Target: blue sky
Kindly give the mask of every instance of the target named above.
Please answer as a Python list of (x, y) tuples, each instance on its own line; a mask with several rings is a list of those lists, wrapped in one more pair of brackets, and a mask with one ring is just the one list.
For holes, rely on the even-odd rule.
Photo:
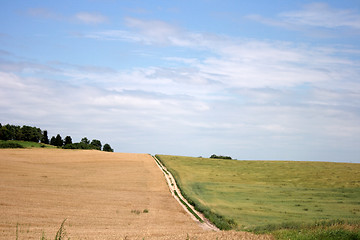
[(0, 120), (1, 124), (32, 125), (48, 130), (50, 136), (60, 133), (64, 137), (69, 134), (76, 142), (85, 136), (91, 139), (96, 138), (108, 143), (118, 152), (156, 153), (207, 157), (214, 153), (239, 159), (290, 160), (360, 162), (360, 1), (223, 1), (209, 0), (187, 1), (125, 1), (109, 0), (45, 1), (41, 0), (11, 1), (1, 0), (0, 31)]

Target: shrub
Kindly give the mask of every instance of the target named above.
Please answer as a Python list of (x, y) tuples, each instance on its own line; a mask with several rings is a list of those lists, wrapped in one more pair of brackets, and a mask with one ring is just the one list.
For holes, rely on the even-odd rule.
[(13, 142), (0, 142), (0, 148), (24, 148), (21, 144)]
[(219, 159), (231, 159), (229, 160), (233, 159), (229, 156), (227, 156), (217, 155), (214, 154), (210, 156), (210, 158)]
[(99, 150), (101, 150), (102, 146), (101, 141), (96, 139), (93, 139), (90, 144), (91, 145), (96, 149)]
[(112, 152), (114, 151), (109, 144), (106, 143), (103, 147), (103, 151)]
[(90, 144), (86, 144), (82, 142), (78, 143), (67, 144), (62, 148), (67, 149), (89, 149), (87, 150), (93, 149), (97, 149), (96, 147)]

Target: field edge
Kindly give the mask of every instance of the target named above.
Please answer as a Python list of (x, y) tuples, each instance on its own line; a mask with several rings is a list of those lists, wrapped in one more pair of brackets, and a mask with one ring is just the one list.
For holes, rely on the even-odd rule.
[(200, 203), (189, 197), (183, 189), (178, 173), (173, 169), (165, 164), (163, 160), (161, 158), (162, 155), (156, 154), (155, 157), (160, 161), (162, 165), (164, 165), (171, 174), (172, 174), (182, 196), (186, 199), (189, 204), (193, 206), (196, 210), (203, 214), (208, 220), (218, 228), (221, 230), (236, 230), (237, 225), (235, 221), (232, 219), (227, 218), (224, 216), (211, 210), (210, 208), (204, 206)]

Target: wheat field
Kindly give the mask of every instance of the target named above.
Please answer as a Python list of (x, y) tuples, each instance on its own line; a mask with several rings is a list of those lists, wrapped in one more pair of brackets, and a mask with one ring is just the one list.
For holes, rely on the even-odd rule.
[(146, 154), (110, 153), (92, 150), (70, 150), (33, 148), (35, 149), (0, 149), (0, 239), (39, 239), (44, 235), (52, 240), (62, 221), (66, 218), (65, 227), (69, 239), (270, 239), (270, 236), (262, 236), (241, 232), (209, 232), (202, 229), (184, 210), (171, 195), (165, 181), (164, 177), (151, 156)]

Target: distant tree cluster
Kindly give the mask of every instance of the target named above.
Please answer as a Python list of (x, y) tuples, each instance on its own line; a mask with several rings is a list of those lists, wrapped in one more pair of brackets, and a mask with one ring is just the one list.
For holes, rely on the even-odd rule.
[(22, 127), (8, 124), (3, 126), (2, 126), (0, 122), (0, 140), (16, 140), (25, 141), (38, 142), (42, 139), (43, 135), (43, 134), (40, 128), (32, 127), (23, 125)]
[(225, 156), (212, 154), (210, 157), (210, 158), (219, 159), (233, 159), (229, 156)]
[(65, 137), (63, 148), (68, 149), (92, 149), (101, 150), (101, 149), (104, 151), (113, 152), (113, 150), (110, 146), (109, 144), (105, 144), (102, 148), (102, 144), (100, 140), (94, 139), (90, 142), (91, 141), (87, 139), (87, 137), (82, 138), (80, 142), (78, 143), (72, 143), (72, 141), (70, 136), (66, 136), (68, 137)]
[(106, 151), (113, 152), (113, 150), (109, 144), (105, 144), (103, 147), (100, 140), (94, 139), (91, 142), (85, 137), (81, 139), (81, 142), (77, 143), (73, 143), (71, 136), (66, 136), (63, 140), (60, 134), (55, 135), (57, 136), (52, 136), (50, 140), (49, 139), (47, 130), (43, 131), (39, 128), (27, 126), (22, 126), (22, 127), (9, 124), (2, 126), (0, 122), (0, 140), (15, 140), (36, 142), (40, 142), (46, 144), (48, 144), (66, 149), (93, 149)]

